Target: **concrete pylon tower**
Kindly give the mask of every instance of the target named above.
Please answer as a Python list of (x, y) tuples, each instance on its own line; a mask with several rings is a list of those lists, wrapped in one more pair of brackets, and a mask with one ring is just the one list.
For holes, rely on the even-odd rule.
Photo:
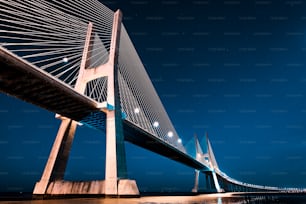
[[(216, 173), (216, 168), (218, 171), (218, 166), (212, 150), (212, 148), (206, 132), (205, 144), (207, 148), (207, 152), (205, 153), (204, 154), (199, 140), (198, 139), (197, 135), (194, 136), (195, 142), (196, 156), (196, 160), (208, 166), (209, 170), (201, 171), (205, 174), (207, 190), (211, 190), (215, 191), (220, 192), (222, 191), (220, 187)], [(191, 191), (195, 193), (198, 192), (199, 186), (199, 175), (200, 171), (196, 169), (195, 172), (195, 182), (194, 187)]]
[(220, 187), (216, 173), (216, 170), (219, 170), (214, 154), (208, 137), (208, 133), (206, 133), (206, 140), (207, 150), (211, 172), (214, 184), (214, 188), (215, 188), (217, 192), (222, 192), (221, 188)]
[(67, 118), (59, 116), (62, 122), (52, 148), (42, 176), (40, 181), (36, 183), (33, 193), (35, 195), (52, 195), (75, 194), (103, 194), (109, 196), (115, 196), (128, 195), (126, 196), (140, 195), (135, 181), (127, 179), (127, 172), (123, 131), (122, 128), (122, 120), (119, 93), (119, 88), (117, 75), (118, 71), (118, 60), (120, 37), (122, 14), (119, 9), (114, 15), (111, 43), (108, 62), (100, 66), (88, 69), (88, 64), (92, 40), (92, 30), (93, 24), (89, 22), (88, 26), (80, 68), (79, 75), (75, 86), (75, 90), (80, 93), (84, 94), (88, 82), (101, 77), (107, 77), (107, 108), (102, 110), (106, 115), (106, 152), (105, 175), (105, 180), (98, 181), (78, 182), (74, 182), (64, 181), (64, 175), (75, 131), (77, 126), (77, 122)]
[[(196, 160), (201, 161), (201, 158), (203, 154), (203, 152), (198, 140), (196, 133), (194, 136), (195, 143), (196, 155)], [(193, 193), (197, 193), (199, 188), (199, 175), (200, 171), (196, 169), (195, 170), (195, 177), (194, 186), (192, 190)]]

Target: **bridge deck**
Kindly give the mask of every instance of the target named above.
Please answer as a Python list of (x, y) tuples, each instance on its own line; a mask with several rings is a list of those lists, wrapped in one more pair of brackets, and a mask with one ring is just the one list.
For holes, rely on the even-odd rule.
[(193, 168), (201, 170), (207, 170), (207, 167), (190, 156), (182, 152), (173, 146), (161, 140), (146, 132), (130, 122), (126, 120), (124, 120), (123, 124), (125, 140), (131, 143), (156, 153), (169, 158), (175, 161), (177, 161), (186, 165)]
[(34, 67), (34, 66), (8, 51), (4, 48), (0, 47), (0, 92), (2, 92), (41, 107), (48, 110), (62, 115), (78, 121), (90, 113), (97, 109), (97, 103), (93, 100), (77, 92), (73, 89), (50, 75)]

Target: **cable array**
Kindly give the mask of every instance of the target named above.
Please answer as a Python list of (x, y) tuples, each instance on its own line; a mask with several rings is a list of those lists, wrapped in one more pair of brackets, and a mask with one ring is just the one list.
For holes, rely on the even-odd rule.
[(100, 103), (101, 103), (107, 100), (107, 77), (103, 77), (96, 79), (89, 82), (88, 81), (85, 91), (85, 95), (86, 95)]
[[(91, 48), (89, 51), (88, 66), (95, 67), (107, 62), (108, 58), (111, 39), (113, 12), (96, 0), (82, 0), (78, 1), (66, 0), (2, 0), (0, 3), (0, 46), (4, 47), (32, 64), (64, 82), (74, 88), (78, 76), (88, 25), (89, 22), (93, 22), (94, 26), (91, 41)], [(100, 86), (102, 82), (98, 80), (96, 86)]]
[(171, 122), (167, 113), (164, 108), (144, 67), (129, 37), (124, 25), (122, 25), (120, 40), (119, 55), (119, 60), (118, 64), (119, 68), (119, 86), (122, 111), (127, 114), (127, 120), (147, 131), (153, 135), (166, 142), (185, 152), (185, 149), (182, 144), (182, 140), (178, 136)]

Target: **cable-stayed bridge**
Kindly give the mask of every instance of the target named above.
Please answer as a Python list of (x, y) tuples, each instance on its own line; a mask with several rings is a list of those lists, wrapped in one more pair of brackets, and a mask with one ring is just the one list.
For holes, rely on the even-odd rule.
[[(128, 179), (125, 152), (124, 141), (127, 141), (195, 169), (195, 185), (193, 191), (198, 192), (198, 185), (199, 173), (205, 173), (207, 189), (214, 192), (251, 191), (276, 191), (282, 189), (244, 183), (229, 177), (220, 170), (216, 161), (208, 136), (202, 143), (196, 137), (191, 144), (193, 151), (187, 150), (172, 124), (146, 72), (144, 67), (122, 22), (122, 15), (120, 11), (114, 12), (96, 0), (76, 1), (52, 0), (2, 0), (0, 4), (0, 90), (4, 93), (36, 105), (55, 113), (62, 122), (60, 126), (49, 157), (40, 181), (36, 183), (33, 194), (38, 195), (94, 194), (105, 195), (139, 195), (136, 181)], [(106, 150), (105, 179), (85, 182), (65, 181), (64, 174), (75, 132), (78, 124), (83, 124), (106, 133)]]

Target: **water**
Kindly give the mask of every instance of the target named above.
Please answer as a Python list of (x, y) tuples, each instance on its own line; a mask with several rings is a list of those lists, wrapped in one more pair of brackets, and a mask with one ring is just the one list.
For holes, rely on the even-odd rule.
[(263, 194), (257, 195), (235, 195), (228, 193), (222, 194), (211, 194), (207, 195), (187, 196), (146, 196), (139, 198), (78, 198), (64, 199), (42, 200), (26, 200), (4, 201), (0, 201), (0, 204), (262, 204), (285, 204), (289, 203), (298, 204), (306, 204), (306, 194), (300, 194), (290, 195), (286, 194), (276, 195)]

